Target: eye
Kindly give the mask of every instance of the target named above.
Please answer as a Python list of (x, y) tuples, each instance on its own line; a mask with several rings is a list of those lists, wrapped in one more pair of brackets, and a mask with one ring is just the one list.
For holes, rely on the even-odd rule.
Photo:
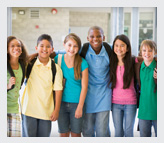
[(98, 35), (97, 38), (101, 38), (101, 35)]

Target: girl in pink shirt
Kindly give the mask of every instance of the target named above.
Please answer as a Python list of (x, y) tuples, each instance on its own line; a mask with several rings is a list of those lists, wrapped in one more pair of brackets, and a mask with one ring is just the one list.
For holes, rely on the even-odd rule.
[(137, 99), (135, 90), (134, 85), (134, 66), (131, 53), (131, 47), (130, 42), (127, 36), (123, 35), (119, 35), (114, 39), (113, 46), (111, 59), (110, 68), (110, 81), (112, 84), (113, 93), (112, 96), (112, 113), (115, 130), (115, 137), (124, 137), (122, 136), (129, 137), (133, 137), (133, 130), (135, 119), (137, 107)]

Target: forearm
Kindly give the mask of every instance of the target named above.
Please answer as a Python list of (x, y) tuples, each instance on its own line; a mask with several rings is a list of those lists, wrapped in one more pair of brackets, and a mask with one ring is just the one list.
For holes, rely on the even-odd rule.
[(62, 90), (58, 90), (60, 91), (55, 91), (55, 111), (58, 111), (59, 113), (60, 109), (61, 102), (62, 96)]
[(81, 91), (79, 102), (78, 107), (82, 109), (83, 109), (84, 104), (87, 93), (87, 91), (88, 87), (83, 87)]
[(87, 93), (88, 87), (88, 68), (86, 69), (82, 72), (82, 77), (81, 84), (82, 82), (81, 86), (82, 85), (80, 97), (78, 106), (81, 108), (83, 108), (83, 107)]

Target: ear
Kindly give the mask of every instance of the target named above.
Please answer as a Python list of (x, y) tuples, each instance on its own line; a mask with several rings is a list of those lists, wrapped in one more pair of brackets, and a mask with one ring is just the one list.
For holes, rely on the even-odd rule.
[(87, 39), (89, 42), (89, 37), (87, 35)]
[(51, 53), (54, 51), (54, 48), (52, 46)]
[(103, 41), (105, 41), (105, 36), (103, 34)]
[(37, 48), (39, 47), (35, 46), (36, 51), (39, 49)]

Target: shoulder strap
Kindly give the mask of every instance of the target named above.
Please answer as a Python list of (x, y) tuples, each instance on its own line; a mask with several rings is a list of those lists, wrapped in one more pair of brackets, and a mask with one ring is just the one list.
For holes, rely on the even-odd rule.
[(33, 66), (37, 58), (36, 57), (28, 64), (26, 72), (26, 78), (25, 85), (27, 82), (29, 77)]
[(103, 42), (103, 44), (107, 53), (109, 57), (110, 60), (111, 55), (111, 51), (112, 53), (111, 48), (111, 47), (107, 42)]
[[(13, 71), (9, 62), (8, 60), (7, 62), (7, 69), (11, 77), (15, 77), (15, 75)], [(6, 91), (8, 91), (14, 88), (15, 85), (13, 84), (11, 88)]]
[(83, 56), (84, 60), (89, 47), (89, 43), (84, 43), (82, 47), (82, 49), (80, 55), (82, 58)]
[[(89, 47), (89, 43), (84, 43), (80, 54), (81, 57), (85, 58), (87, 52)], [(104, 46), (107, 53), (110, 59), (111, 55), (111, 47), (107, 42), (103, 42), (103, 46)]]
[(61, 67), (62, 58), (62, 54), (58, 54), (58, 62), (57, 62), (60, 67)]
[(51, 58), (51, 63), (52, 75), (53, 79), (52, 77), (52, 83), (54, 84), (55, 77), (56, 73), (56, 68), (55, 63)]
[(25, 65), (24, 64), (20, 59), (19, 62), (21, 66), (23, 75), (22, 77), (21, 86), (23, 84), (25, 76)]

